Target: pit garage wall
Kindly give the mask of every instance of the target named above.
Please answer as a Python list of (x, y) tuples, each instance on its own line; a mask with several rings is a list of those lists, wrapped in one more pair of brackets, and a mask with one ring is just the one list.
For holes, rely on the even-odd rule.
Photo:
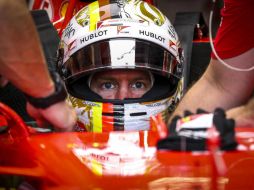
[[(174, 23), (176, 13), (181, 12), (201, 12), (207, 25), (208, 25), (210, 11), (212, 7), (212, 0), (153, 0), (153, 4), (157, 7), (169, 18), (172, 23)], [(213, 35), (215, 35), (215, 31), (216, 32), (220, 22), (220, 10), (223, 6), (223, 0), (217, 0), (215, 4), (213, 22)]]
[[(205, 40), (198, 41), (194, 40), (192, 44), (187, 44), (188, 48), (186, 50), (186, 44), (183, 44), (185, 51), (185, 56), (186, 60), (188, 66), (185, 69), (184, 75), (186, 79), (186, 84), (184, 85), (185, 91), (197, 81), (208, 66), (210, 59), (211, 50), (210, 45), (207, 39), (209, 38), (204, 38)], [(212, 8), (212, 0), (153, 0), (153, 4), (161, 10), (170, 20), (173, 25), (175, 24), (176, 15), (180, 13), (200, 13), (207, 27), (209, 24), (209, 18), (210, 12)], [(223, 6), (223, 0), (217, 0), (214, 7), (214, 13), (212, 25), (212, 35), (215, 36), (220, 22), (220, 10)]]

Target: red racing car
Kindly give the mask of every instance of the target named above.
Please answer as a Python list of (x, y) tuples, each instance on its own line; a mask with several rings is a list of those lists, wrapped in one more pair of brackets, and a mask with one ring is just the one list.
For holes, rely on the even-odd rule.
[[(44, 190), (85, 189), (146, 189), (150, 190), (175, 189), (210, 190), (254, 189), (254, 172), (251, 168), (254, 164), (254, 129), (250, 126), (239, 128), (236, 125), (234, 133), (237, 145), (234, 150), (220, 150), (220, 139), (213, 135), (205, 141), (205, 150), (185, 150), (188, 142), (184, 140), (180, 142), (181, 150), (175, 150), (164, 148), (158, 148), (158, 143), (167, 138), (168, 132), (160, 117), (151, 118), (151, 130), (126, 132), (122, 131), (95, 133), (91, 132), (68, 132), (62, 133), (50, 132), (44, 129), (31, 127), (14, 111), (4, 104), (0, 104), (0, 189), (40, 189)], [(57, 8), (51, 6), (52, 1), (35, 1), (31, 8), (46, 8), (51, 14), (51, 19), (60, 33), (68, 21), (68, 11), (64, 0)], [(67, 11), (66, 21), (62, 24), (61, 16)], [(73, 11), (75, 4), (69, 4)]]
[(162, 136), (163, 126), (156, 120), (154, 121), (157, 126), (154, 130), (149, 131), (131, 132), (120, 132), (98, 133), (85, 132), (51, 133), (36, 131), (32, 128), (26, 125), (18, 115), (9, 108), (1, 104), (0, 108), (1, 118), (0, 164), (1, 184), (2, 188), (7, 187), (17, 188), (18, 184), (29, 183), (36, 189), (147, 189), (222, 189), (254, 189), (253, 181), (254, 173), (251, 168), (254, 163), (254, 129), (250, 127), (242, 128), (236, 128), (236, 137), (238, 144), (237, 149), (233, 151), (222, 151), (218, 150), (218, 145), (211, 140), (207, 141), (207, 151), (183, 151), (161, 150), (157, 150), (157, 142)]

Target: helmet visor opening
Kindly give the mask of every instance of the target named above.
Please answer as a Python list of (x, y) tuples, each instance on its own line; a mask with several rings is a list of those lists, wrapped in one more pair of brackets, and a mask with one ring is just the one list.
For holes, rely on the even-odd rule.
[(103, 102), (118, 103), (122, 104), (123, 103), (128, 103), (141, 102), (154, 101), (159, 99), (163, 99), (173, 95), (175, 92), (177, 87), (178, 81), (176, 78), (166, 78), (160, 75), (154, 74), (154, 83), (151, 89), (141, 97), (139, 98), (128, 98), (123, 100), (115, 99), (104, 99), (100, 96), (91, 90), (89, 86), (87, 81), (88, 81), (89, 76), (84, 76), (70, 83), (67, 83), (67, 89), (70, 95), (77, 98), (90, 101)]
[(161, 75), (168, 76), (172, 75), (178, 78), (180, 78), (176, 72), (176, 68), (178, 64), (179, 64), (174, 56), (169, 52), (156, 44), (149, 42), (135, 39), (123, 38), (117, 38), (98, 42), (85, 47), (75, 53), (63, 64), (62, 68), (65, 74), (64, 78), (68, 80), (74, 80), (84, 75), (86, 75), (92, 72), (105, 69), (132, 69), (136, 68), (143, 69), (148, 69)]

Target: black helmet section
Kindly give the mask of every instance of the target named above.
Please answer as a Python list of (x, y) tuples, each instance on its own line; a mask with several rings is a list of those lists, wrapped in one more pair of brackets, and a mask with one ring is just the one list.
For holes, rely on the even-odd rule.
[(102, 102), (119, 103), (136, 103), (136, 102), (140, 103), (144, 102), (153, 101), (166, 98), (173, 95), (175, 92), (178, 86), (178, 81), (179, 80), (174, 77), (172, 77), (166, 78), (162, 76), (157, 74), (153, 74), (154, 76), (154, 80), (153, 87), (146, 93), (140, 98), (136, 98), (120, 100), (104, 99), (100, 96), (92, 91), (89, 87), (88, 85), (88, 81), (89, 75), (84, 76), (76, 80), (70, 81), (69, 79), (66, 85), (69, 94), (74, 97), (85, 100), (90, 101)]

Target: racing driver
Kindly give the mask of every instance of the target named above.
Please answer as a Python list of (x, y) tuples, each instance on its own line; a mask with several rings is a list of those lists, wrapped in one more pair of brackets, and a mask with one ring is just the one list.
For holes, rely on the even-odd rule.
[(150, 130), (150, 117), (160, 113), (165, 121), (181, 97), (183, 84), (182, 71), (184, 58), (182, 49), (177, 34), (169, 20), (155, 7), (143, 1), (137, 0), (132, 0), (124, 1), (118, 0), (110, 3), (104, 3), (107, 1), (96, 1), (81, 9), (71, 20), (65, 29), (62, 36), (59, 48), (57, 68), (59, 72), (64, 80), (69, 94), (69, 101), (75, 109), (78, 116), (78, 123), (76, 127), (76, 131), (87, 131), (98, 132), (126, 130)]

